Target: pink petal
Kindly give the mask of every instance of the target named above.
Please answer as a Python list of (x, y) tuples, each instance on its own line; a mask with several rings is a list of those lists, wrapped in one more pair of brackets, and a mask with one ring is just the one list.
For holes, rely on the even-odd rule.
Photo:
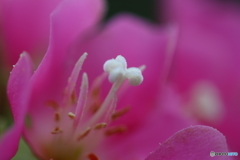
[(0, 158), (1, 160), (5, 160), (9, 159), (14, 156), (18, 148), (18, 145), (19, 141), (22, 131), (24, 123), (25, 115), (27, 111), (28, 102), (29, 96), (30, 78), (32, 74), (32, 66), (31, 61), (28, 55), (29, 54), (23, 53), (20, 58), (16, 65), (13, 69), (9, 79), (8, 86), (7, 90), (13, 115), (14, 121), (14, 126), (5, 133), (2, 138), (0, 144)]
[[(219, 152), (226, 152), (229, 150), (228, 149), (224, 135), (215, 129), (211, 127), (197, 125), (199, 126), (192, 126), (182, 130), (176, 133), (171, 137), (159, 146), (157, 150), (151, 153), (146, 159), (147, 160), (162, 160), (160, 159), (169, 160), (193, 160), (191, 159), (198, 160), (210, 160), (214, 158), (210, 157), (210, 151)], [(219, 159), (223, 159), (225, 160), (229, 158), (225, 156), (220, 156), (216, 158)]]
[(8, 67), (16, 63), (20, 54), (24, 51), (26, 51), (31, 54), (34, 59), (36, 60), (42, 57), (45, 52), (47, 48), (47, 44), (49, 40), (49, 29), (50, 25), (49, 16), (52, 11), (61, 0), (33, 0), (35, 1), (29, 0), (1, 0), (0, 10), (1, 14), (1, 24), (2, 28), (1, 29), (3, 32), (5, 55)]

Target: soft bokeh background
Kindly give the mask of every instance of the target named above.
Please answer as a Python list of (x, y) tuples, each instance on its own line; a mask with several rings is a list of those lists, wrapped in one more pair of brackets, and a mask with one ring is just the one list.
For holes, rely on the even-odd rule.
[[(108, 10), (106, 15), (105, 20), (106, 21), (115, 15), (124, 12), (129, 12), (133, 14), (141, 17), (152, 23), (164, 24), (164, 18), (162, 12), (163, 14), (164, 7), (161, 2), (162, 1), (154, 0), (107, 0), (108, 2)], [(6, 128), (12, 124), (11, 112), (10, 111), (9, 106), (6, 95), (6, 86), (7, 80), (9, 73), (9, 69), (5, 68), (3, 64), (4, 60), (2, 57), (2, 46), (0, 46), (0, 133)], [(14, 160), (18, 160), (35, 159), (31, 154), (31, 152), (24, 142), (23, 139), (20, 144), (20, 149), (16, 156), (12, 159)], [(240, 0), (218, 0), (220, 4), (221, 3), (234, 3), (240, 7)], [(0, 30), (0, 44), (2, 44), (1, 41), (1, 27)]]

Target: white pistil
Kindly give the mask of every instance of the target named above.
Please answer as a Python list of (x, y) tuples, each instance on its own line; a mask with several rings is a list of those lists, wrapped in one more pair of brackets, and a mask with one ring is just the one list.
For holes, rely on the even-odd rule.
[(108, 76), (109, 81), (113, 83), (118, 81), (121, 79), (127, 79), (129, 80), (131, 85), (136, 86), (141, 84), (143, 80), (142, 72), (141, 69), (135, 67), (127, 68), (127, 63), (124, 57), (119, 55), (119, 56), (116, 57), (116, 59), (107, 60), (104, 65), (103, 68), (105, 72), (109, 73), (109, 78)]
[(139, 68), (131, 67), (133, 68), (128, 68), (125, 74), (126, 78), (130, 80), (129, 81), (132, 86), (136, 86), (142, 83), (143, 79), (143, 77), (140, 69)]
[(104, 71), (108, 73), (109, 75), (109, 81), (113, 83), (114, 83), (108, 94), (97, 113), (93, 116), (89, 123), (90, 126), (94, 124), (102, 118), (106, 113), (104, 120), (109, 119), (107, 120), (111, 120), (111, 116), (116, 106), (116, 100), (117, 102), (116, 94), (118, 90), (125, 80), (128, 79), (131, 85), (136, 86), (141, 84), (143, 80), (142, 71), (140, 70), (146, 68), (142, 65), (141, 69), (135, 67), (127, 68), (127, 63), (124, 57), (120, 55), (116, 57), (116, 59), (107, 60), (104, 65), (103, 67)]

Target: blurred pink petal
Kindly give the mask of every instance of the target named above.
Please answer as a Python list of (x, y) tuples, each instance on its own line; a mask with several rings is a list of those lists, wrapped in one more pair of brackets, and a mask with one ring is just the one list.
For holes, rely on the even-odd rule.
[(240, 48), (239, 44), (240, 38), (240, 13), (239, 8), (231, 4), (214, 1), (199, 1), (187, 0), (181, 1), (174, 0), (165, 2), (169, 5), (167, 14), (170, 14), (170, 20), (179, 23), (180, 33), (179, 42), (176, 49), (174, 64), (172, 72), (171, 80), (180, 92), (185, 100), (189, 101), (191, 98), (192, 89), (198, 84), (203, 81), (213, 85), (219, 93), (219, 97), (224, 109), (222, 117), (217, 123), (203, 122), (205, 124), (210, 125), (216, 128), (226, 136), (231, 151), (236, 151), (240, 152), (240, 143), (239, 138), (240, 130), (238, 126), (240, 125), (239, 117), (240, 109), (239, 93), (240, 83), (240, 72), (239, 67), (240, 61)]
[(15, 66), (12, 71), (9, 79), (8, 86), (7, 90), (13, 116), (14, 120), (14, 125), (1, 137), (0, 144), (0, 159), (3, 160), (7, 160), (13, 157), (17, 151), (18, 147), (19, 140), (22, 133), (24, 122), (27, 110), (27, 106), (28, 106), (30, 86), (29, 87), (30, 78), (32, 74), (32, 66), (31, 61), (27, 53), (23, 53)]
[[(163, 159), (168, 160), (192, 160), (190, 159), (199, 160), (208, 160), (215, 159), (209, 155), (211, 151), (218, 152), (227, 152), (228, 150), (227, 143), (226, 145), (226, 140), (222, 133), (211, 127), (206, 126), (202, 126), (198, 125), (200, 126), (192, 126), (179, 131), (172, 136), (159, 146), (157, 150), (151, 153), (146, 159), (147, 160), (159, 160)], [(222, 159), (226, 160), (231, 158), (229, 158), (225, 156), (218, 156), (217, 159)]]
[(50, 23), (49, 16), (52, 11), (61, 0), (33, 0), (35, 1), (29, 0), (1, 0), (0, 4), (1, 22), (1, 28), (3, 36), (5, 60), (6, 65), (9, 67), (14, 64), (15, 64), (20, 54), (24, 51), (26, 51), (31, 54), (35, 61), (39, 61), (45, 53), (49, 39), (49, 31)]
[[(33, 111), (33, 114), (39, 115), (37, 109), (43, 110), (42, 106), (44, 102), (50, 99), (56, 99), (62, 96), (61, 92), (66, 85), (67, 79), (71, 72), (75, 63), (71, 63), (65, 59), (69, 59), (69, 50), (71, 45), (77, 37), (82, 35), (85, 31), (94, 26), (98, 22), (102, 15), (104, 10), (104, 3), (100, 0), (94, 0), (96, 1), (88, 0), (81, 1), (77, 0), (65, 0), (60, 4), (54, 12), (51, 17), (51, 34), (49, 47), (47, 52), (45, 56), (40, 65), (36, 71), (32, 79), (34, 88), (33, 95), (32, 106), (34, 106), (34, 109), (30, 109), (30, 112)], [(78, 58), (85, 52), (80, 52)], [(72, 65), (67, 65), (64, 63), (69, 63)]]

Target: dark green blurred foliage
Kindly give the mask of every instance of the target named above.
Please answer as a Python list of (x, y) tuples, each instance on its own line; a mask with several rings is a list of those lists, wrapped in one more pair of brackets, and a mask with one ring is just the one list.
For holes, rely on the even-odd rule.
[(23, 139), (21, 139), (18, 152), (17, 153), (12, 159), (13, 160), (37, 160), (37, 158), (35, 158), (35, 157), (32, 153), (30, 149), (26, 143)]
[(158, 22), (158, 13), (157, 9), (158, 9), (160, 5), (156, 5), (160, 2), (157, 0), (107, 0), (108, 6), (108, 10), (107, 14), (106, 19), (108, 19), (114, 15), (115, 15), (122, 12), (126, 12), (140, 16), (152, 22)]

